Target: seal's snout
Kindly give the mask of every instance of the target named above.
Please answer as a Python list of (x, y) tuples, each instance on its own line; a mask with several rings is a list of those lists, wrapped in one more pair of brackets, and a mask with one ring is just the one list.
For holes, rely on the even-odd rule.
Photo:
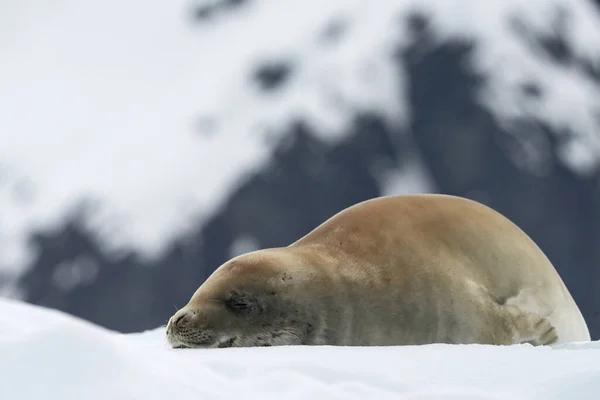
[(176, 312), (170, 319), (167, 325), (166, 330), (167, 340), (172, 347), (177, 348), (200, 347), (209, 347), (217, 345), (215, 332), (199, 321), (200, 314), (197, 310), (184, 308)]

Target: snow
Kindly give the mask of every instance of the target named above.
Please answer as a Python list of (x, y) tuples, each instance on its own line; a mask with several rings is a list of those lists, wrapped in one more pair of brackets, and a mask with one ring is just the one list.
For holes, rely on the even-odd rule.
[(436, 344), (421, 346), (387, 347), (313, 347), (291, 346), (287, 347), (174, 350), (169, 348), (164, 338), (164, 326), (143, 333), (123, 334), (107, 330), (57, 311), (10, 300), (0, 300), (0, 375), (2, 379), (0, 398), (16, 400), (42, 398), (50, 400), (89, 399), (224, 399), (366, 399), (452, 399), (471, 400), (528, 399), (553, 400), (574, 398), (580, 400), (597, 399), (600, 394), (600, 342), (566, 344), (554, 347), (461, 345)]
[[(484, 2), (456, 0), (400, 0), (307, 2), (303, 0), (253, 0), (208, 21), (191, 24), (191, 7), (204, 2), (122, 0), (63, 0), (50, 4), (41, 0), (0, 3), (0, 269), (3, 274), (20, 274), (37, 254), (26, 241), (33, 230), (54, 228), (83, 206), (88, 227), (109, 253), (132, 248), (149, 258), (159, 256), (172, 240), (214, 213), (249, 173), (265, 166), (290, 121), (301, 118), (314, 127), (322, 140), (342, 141), (355, 111), (377, 110), (393, 125), (402, 126), (410, 122), (410, 105), (405, 101), (405, 73), (394, 61), (394, 50), (412, 42), (400, 18), (417, 9), (430, 14), (438, 41), (450, 36), (474, 38), (478, 44), (472, 65), (491, 78), (480, 98), (505, 125), (522, 115), (532, 115), (575, 134), (560, 152), (567, 164), (582, 174), (596, 167), (600, 159), (597, 112), (600, 108), (600, 87), (575, 66), (558, 66), (525, 45), (510, 27), (509, 18), (515, 15), (532, 25), (535, 32), (551, 32), (556, 4), (567, 6), (573, 22), (567, 25), (567, 39), (577, 55), (598, 66), (600, 54), (594, 38), (600, 37), (600, 20), (586, 0), (491, 0)], [(266, 62), (284, 63), (291, 69), (284, 85), (266, 95), (251, 78), (256, 68)], [(431, 184), (415, 182), (415, 177), (428, 175), (419, 166), (409, 172), (389, 171), (380, 177), (384, 191), (430, 188)], [(530, 80), (539, 84), (545, 95), (536, 102), (523, 99), (518, 85)], [(323, 34), (338, 26), (340, 37), (325, 40)]]

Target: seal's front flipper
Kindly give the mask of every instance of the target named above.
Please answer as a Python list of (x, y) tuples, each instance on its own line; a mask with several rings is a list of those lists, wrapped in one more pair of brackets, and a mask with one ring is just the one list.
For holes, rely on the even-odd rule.
[(515, 343), (528, 343), (537, 346), (555, 344), (558, 340), (558, 333), (548, 318), (542, 317), (537, 314), (523, 311), (515, 306), (508, 306), (509, 311), (513, 318), (515, 339)]

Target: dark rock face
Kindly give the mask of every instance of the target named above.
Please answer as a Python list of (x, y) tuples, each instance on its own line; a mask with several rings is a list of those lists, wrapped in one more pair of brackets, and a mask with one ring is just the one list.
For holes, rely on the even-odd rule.
[(291, 72), (291, 67), (284, 63), (280, 62), (278, 63), (269, 63), (262, 65), (256, 69), (253, 77), (258, 83), (260, 88), (265, 91), (271, 91), (283, 85)]
[[(117, 258), (107, 255), (81, 226), (80, 217), (75, 217), (58, 231), (38, 233), (33, 239), (41, 254), (21, 281), (30, 302), (57, 308), (119, 331), (137, 331), (163, 325), (176, 307), (185, 304), (194, 291), (216, 267), (231, 257), (231, 248), (240, 237), (253, 237), (257, 247), (284, 246), (295, 240), (338, 211), (357, 202), (381, 195), (381, 189), (372, 172), (374, 165), (382, 163), (401, 168), (407, 155), (418, 150), (435, 181), (439, 192), (469, 197), (487, 204), (510, 218), (535, 240), (552, 261), (581, 308), (595, 339), (600, 338), (600, 297), (593, 288), (600, 286), (600, 192), (597, 184), (598, 172), (582, 177), (565, 168), (557, 157), (558, 136), (541, 120), (516, 121), (512, 132), (503, 131), (491, 113), (476, 102), (474, 94), (486, 79), (467, 68), (474, 44), (449, 41), (434, 45), (424, 17), (412, 16), (411, 25), (420, 38), (417, 44), (398, 54), (397, 61), (408, 73), (410, 106), (412, 119), (408, 134), (391, 129), (379, 115), (357, 115), (350, 134), (343, 143), (332, 145), (319, 141), (302, 120), (289, 127), (288, 140), (281, 144), (268, 168), (250, 177), (235, 191), (217, 214), (193, 233), (179, 239), (159, 261), (144, 263), (134, 252)], [(66, 288), (57, 284), (55, 277), (70, 260), (80, 264), (93, 265), (93, 279), (83, 279)], [(263, 90), (276, 90), (292, 71), (283, 64), (259, 73)], [(533, 138), (548, 148), (534, 161), (519, 151), (522, 141)], [(547, 45), (559, 62), (564, 63), (573, 55), (559, 42)], [(524, 85), (523, 92), (532, 97), (545, 96), (543, 91), (533, 83)], [(542, 165), (543, 173), (518, 166), (533, 163)]]
[(250, 2), (250, 0), (219, 0), (219, 1), (198, 5), (193, 8), (192, 12), (192, 16), (197, 23), (204, 23), (215, 19), (227, 14), (227, 13), (238, 9)]

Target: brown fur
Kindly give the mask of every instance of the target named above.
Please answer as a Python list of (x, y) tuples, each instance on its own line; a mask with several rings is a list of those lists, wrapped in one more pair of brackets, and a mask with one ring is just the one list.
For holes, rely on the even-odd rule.
[[(173, 347), (210, 347), (296, 345), (402, 345), (436, 343), (510, 344), (527, 342), (536, 345), (589, 340), (589, 332), (577, 306), (550, 262), (530, 238), (506, 218), (491, 209), (471, 200), (446, 195), (412, 195), (383, 197), (360, 203), (339, 213), (288, 247), (261, 250), (236, 257), (219, 267), (194, 294), (188, 304), (170, 319), (167, 328), (167, 339)], [(234, 311), (228, 304), (246, 304), (246, 312)], [(232, 303), (227, 301), (233, 293), (239, 293)]]

